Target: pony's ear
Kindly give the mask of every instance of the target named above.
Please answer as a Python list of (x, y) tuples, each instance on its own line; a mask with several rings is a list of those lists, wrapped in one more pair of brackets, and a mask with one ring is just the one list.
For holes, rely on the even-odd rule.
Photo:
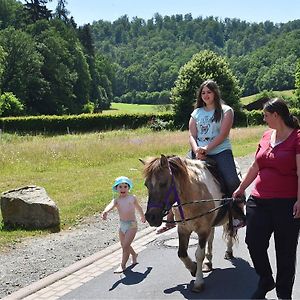
[(167, 157), (165, 155), (161, 154), (161, 156), (160, 163), (162, 167), (167, 167), (168, 168), (169, 167), (169, 163)]
[(139, 161), (144, 165), (145, 165), (145, 161), (143, 159), (139, 158)]

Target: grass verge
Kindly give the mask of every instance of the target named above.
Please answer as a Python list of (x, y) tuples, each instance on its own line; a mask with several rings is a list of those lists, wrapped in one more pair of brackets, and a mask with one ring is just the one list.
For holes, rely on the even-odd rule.
[[(0, 135), (0, 192), (32, 184), (44, 187), (49, 195), (59, 207), (62, 229), (66, 229), (75, 224), (82, 218), (100, 212), (111, 199), (113, 195), (111, 188), (112, 183), (116, 177), (123, 175), (130, 177), (135, 184), (134, 192), (140, 200), (146, 198), (146, 189), (143, 184), (142, 171), (142, 165), (139, 159), (162, 154), (170, 155), (175, 154), (184, 156), (189, 149), (187, 131), (165, 132), (152, 132), (147, 129), (133, 130), (91, 133), (78, 135), (65, 135), (50, 137), (42, 136), (24, 136), (4, 134)], [(248, 128), (236, 128), (231, 131), (231, 138), (235, 157), (244, 156), (254, 152), (258, 141), (266, 127), (259, 126)], [(8, 231), (0, 227), (0, 247), (13, 242), (18, 242), (21, 238), (46, 234), (50, 231), (36, 231), (16, 230)]]

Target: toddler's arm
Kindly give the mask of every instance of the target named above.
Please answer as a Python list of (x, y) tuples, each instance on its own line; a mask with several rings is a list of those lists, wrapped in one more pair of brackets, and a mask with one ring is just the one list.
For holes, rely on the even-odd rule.
[(102, 219), (105, 220), (107, 219), (107, 216), (108, 212), (112, 210), (116, 205), (115, 199), (112, 199), (112, 200), (105, 208), (101, 215)]
[(134, 200), (135, 207), (140, 215), (140, 218), (143, 223), (147, 222), (146, 221), (144, 213), (142, 208), (138, 202), (137, 198), (134, 196), (135, 200), (135, 202)]

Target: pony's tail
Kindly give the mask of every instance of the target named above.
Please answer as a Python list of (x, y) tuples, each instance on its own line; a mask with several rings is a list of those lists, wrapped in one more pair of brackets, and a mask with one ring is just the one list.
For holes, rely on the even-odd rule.
[(233, 221), (233, 206), (231, 201), (228, 206), (228, 222), (225, 228), (225, 232), (224, 232), (226, 240), (228, 237), (232, 238), (236, 241), (238, 239), (237, 230), (234, 226)]

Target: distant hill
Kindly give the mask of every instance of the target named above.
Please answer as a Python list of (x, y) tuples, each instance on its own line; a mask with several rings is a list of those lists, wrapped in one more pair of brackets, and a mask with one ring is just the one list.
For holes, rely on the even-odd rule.
[(205, 49), (210, 49), (221, 55), (226, 57), (231, 68), (240, 82), (243, 92), (243, 96), (248, 96), (256, 93), (260, 90), (288, 90), (294, 88), (295, 63), (300, 54), (300, 19), (283, 24), (275, 24), (269, 21), (258, 23), (251, 23), (237, 19), (229, 19), (221, 20), (215, 17), (199, 18), (193, 19), (191, 14), (181, 15), (163, 16), (156, 14), (152, 19), (146, 20), (137, 17), (130, 21), (126, 15), (121, 17), (113, 23), (101, 20), (93, 23), (91, 27), (95, 48), (105, 54), (114, 65), (116, 75), (113, 95), (119, 97), (128, 93), (139, 92), (170, 91), (177, 77), (179, 69), (196, 53)]

